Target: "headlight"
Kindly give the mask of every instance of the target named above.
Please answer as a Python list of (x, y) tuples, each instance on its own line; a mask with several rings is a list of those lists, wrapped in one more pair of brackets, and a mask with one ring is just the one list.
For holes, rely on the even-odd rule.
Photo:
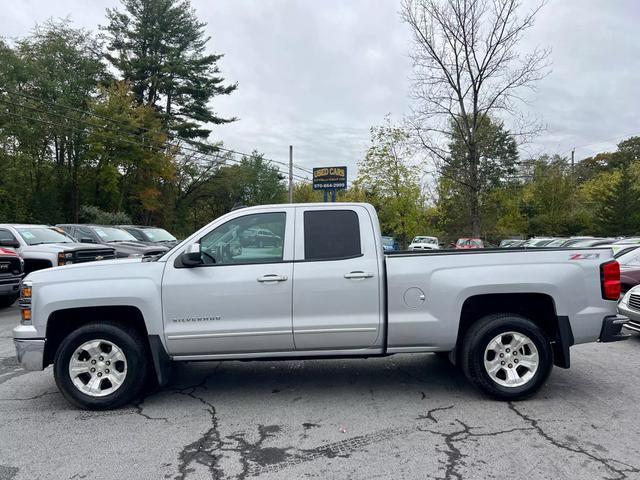
[(58, 255), (58, 266), (66, 265), (68, 264), (72, 264), (73, 254), (72, 252), (59, 252)]
[(31, 282), (25, 282), (21, 285), (20, 294), (19, 304), (21, 311), (21, 325), (32, 325), (32, 313), (31, 309), (32, 291), (32, 286)]

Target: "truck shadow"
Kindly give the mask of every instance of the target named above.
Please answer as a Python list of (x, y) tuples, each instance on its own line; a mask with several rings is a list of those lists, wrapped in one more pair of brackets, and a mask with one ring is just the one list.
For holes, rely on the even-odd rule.
[(430, 354), (412, 354), (379, 358), (355, 359), (259, 361), (193, 362), (177, 363), (173, 365), (170, 383), (160, 391), (196, 388), (231, 393), (238, 396), (251, 395), (289, 393), (302, 397), (306, 394), (311, 394), (316, 398), (320, 396), (334, 397), (338, 391), (358, 389), (374, 390), (378, 393), (388, 391), (397, 395), (403, 392), (453, 393), (467, 396), (475, 391), (468, 383), (461, 372), (447, 361)]

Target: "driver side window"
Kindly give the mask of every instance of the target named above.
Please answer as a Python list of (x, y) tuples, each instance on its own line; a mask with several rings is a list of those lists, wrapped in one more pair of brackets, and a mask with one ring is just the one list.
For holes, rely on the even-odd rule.
[(228, 265), (235, 264), (280, 262), (283, 258), (286, 212), (277, 213), (251, 214), (231, 220), (220, 226), (200, 239), (200, 253), (203, 264)]

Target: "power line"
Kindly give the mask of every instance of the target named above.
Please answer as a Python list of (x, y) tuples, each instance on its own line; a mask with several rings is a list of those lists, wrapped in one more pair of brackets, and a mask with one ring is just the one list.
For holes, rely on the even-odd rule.
[[(0, 102), (10, 106), (23, 108), (48, 115), (53, 115), (69, 121), (95, 128), (111, 131), (118, 135), (118, 140), (145, 148), (154, 148), (150, 145), (144, 143), (144, 140), (129, 140), (119, 136), (124, 134), (137, 139), (140, 137), (132, 133), (122, 132), (121, 130), (91, 123), (85, 120), (69, 117), (60, 113), (47, 111), (27, 105), (7, 101), (0, 98)], [(231, 157), (225, 157), (212, 153), (186, 147), (182, 145), (176, 145), (165, 141), (165, 145), (171, 146), (201, 155), (205, 157), (209, 157), (222, 160), (217, 164), (221, 164), (226, 161), (238, 164), (242, 162)], [(29, 120), (47, 124), (51, 126), (63, 128), (70, 128), (75, 131), (85, 132), (84, 130), (57, 123), (49, 122), (35, 118), (22, 115), (22, 117)], [(310, 180), (306, 177), (294, 174), (294, 178), (305, 181)], [(280, 162), (275, 162), (271, 159), (262, 157), (267, 161), (285, 165)], [(20, 117), (8, 111), (5, 113), (15, 116)], [(155, 146), (156, 151), (161, 152), (162, 150)], [(277, 167), (281, 174), (286, 174), (278, 167)], [(226, 148), (225, 151), (232, 152)], [(239, 154), (238, 151), (233, 153)]]
[[(68, 125), (63, 125), (38, 118), (6, 111), (5, 113), (14, 117), (51, 126), (65, 129), (69, 129), (75, 132), (86, 133), (86, 130)], [(241, 164), (241, 160), (238, 160), (231, 157), (226, 157), (210, 153), (206, 153), (192, 150), (204, 157), (209, 157), (218, 160), (213, 162), (214, 165), (222, 165), (227, 162), (231, 162), (237, 164)], [(165, 153), (162, 149), (158, 147), (138, 141), (126, 139), (118, 136), (117, 140), (143, 148), (153, 150), (159, 153)], [(54, 113), (54, 115), (60, 116), (69, 120), (93, 127), (101, 128), (101, 125), (95, 125), (75, 119), (63, 116), (63, 115)], [(307, 182), (311, 180), (307, 178), (294, 174), (294, 178)], [(0, 103), (12, 104), (1, 99), (0, 99)], [(104, 132), (96, 131), (97, 134), (105, 136)], [(285, 175), (279, 168), (278, 170), (280, 174)], [(171, 145), (180, 148), (185, 148), (178, 145)]]
[[(6, 93), (37, 101), (43, 104), (58, 108), (65, 109), (104, 120), (117, 125), (123, 126), (130, 130), (132, 127), (111, 118), (89, 111), (51, 101), (40, 97), (16, 91), (1, 87)], [(207, 150), (214, 149), (245, 156), (250, 157), (252, 154), (220, 146), (209, 145), (204, 143), (195, 141), (188, 139), (183, 139), (169, 132), (160, 130), (155, 130), (143, 127), (136, 127), (137, 129), (154, 134), (161, 134), (172, 140), (181, 140), (191, 145), (198, 146)], [(288, 163), (269, 158), (262, 156), (266, 160), (288, 167)], [(313, 173), (308, 169), (295, 164), (292, 166), (307, 173)], [(130, 135), (136, 135), (131, 132), (121, 132)], [(181, 148), (188, 150), (186, 147), (182, 146)], [(196, 152), (202, 153), (201, 149)]]

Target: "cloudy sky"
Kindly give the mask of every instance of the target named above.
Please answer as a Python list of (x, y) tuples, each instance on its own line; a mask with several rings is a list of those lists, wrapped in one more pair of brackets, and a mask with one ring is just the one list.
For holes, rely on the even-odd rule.
[[(191, 0), (199, 15), (208, 25), (212, 51), (226, 54), (219, 64), (226, 78), (239, 84), (239, 89), (229, 97), (218, 99), (214, 106), (219, 114), (240, 117), (238, 122), (215, 129), (212, 139), (222, 139), (227, 147), (244, 151), (259, 150), (271, 158), (287, 161), (289, 143), (294, 145), (295, 161), (305, 167), (344, 164), (354, 168), (369, 144), (369, 127), (380, 123), (388, 112), (398, 121), (409, 112), (410, 100), (408, 95), (411, 63), (408, 57), (409, 32), (398, 16), (399, 0)], [(545, 124), (547, 130), (524, 148), (527, 154), (546, 152), (568, 155), (575, 146), (577, 160), (598, 151), (614, 149), (618, 140), (640, 132), (640, 39), (637, 27), (640, 16), (640, 0), (550, 0), (523, 43), (523, 52), (538, 45), (551, 47), (552, 72), (539, 85), (528, 110)], [(69, 16), (75, 25), (94, 30), (103, 22), (105, 8), (117, 5), (118, 0), (0, 0), (2, 15), (0, 35), (17, 38), (27, 35), (36, 22), (43, 23), (47, 18)]]

